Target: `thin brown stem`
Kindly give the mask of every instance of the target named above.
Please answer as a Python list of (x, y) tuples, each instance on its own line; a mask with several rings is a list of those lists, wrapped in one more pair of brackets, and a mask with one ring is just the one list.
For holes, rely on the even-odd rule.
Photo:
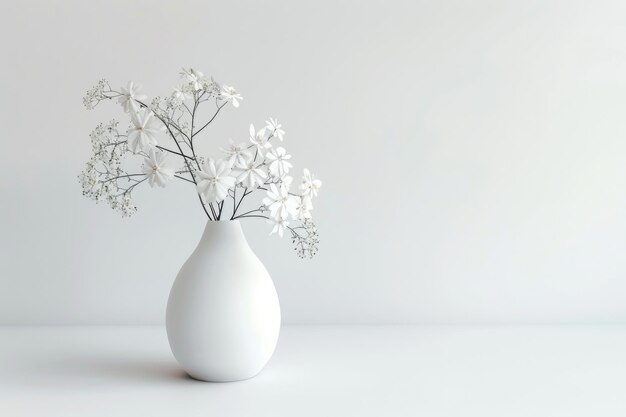
[(182, 153), (180, 153), (170, 149), (157, 145), (156, 144), (156, 148), (157, 148), (164, 151), (181, 156), (188, 159), (192, 159), (193, 161), (193, 158)]
[(223, 102), (225, 103), (220, 106), (218, 106), (217, 110), (211, 119), (206, 123), (197, 131), (194, 133), (192, 133), (192, 138), (206, 128), (216, 117), (220, 111), (228, 102)]
[(175, 178), (179, 178), (180, 179), (188, 182), (193, 184), (195, 183), (191, 180), (178, 175), (174, 175)]
[(244, 217), (252, 217), (247, 215), (251, 214), (249, 213), (262, 212), (262, 210), (260, 209), (254, 209), (256, 210), (251, 210), (241, 214), (242, 215), (235, 216), (231, 218), (233, 220)]

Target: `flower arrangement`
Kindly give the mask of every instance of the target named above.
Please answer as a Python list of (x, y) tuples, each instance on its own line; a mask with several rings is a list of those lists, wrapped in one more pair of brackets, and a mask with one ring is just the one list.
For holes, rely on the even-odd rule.
[[(283, 143), (285, 132), (277, 119), (269, 118), (264, 127), (257, 129), (252, 123), (249, 128), (249, 141), (240, 143), (230, 142), (219, 159), (205, 158), (196, 154), (195, 144), (224, 107), (230, 104), (237, 109), (244, 98), (231, 86), (221, 85), (194, 69), (183, 69), (180, 74), (182, 81), (168, 96), (155, 98), (148, 102), (147, 96), (141, 93), (141, 86), (131, 81), (125, 86), (115, 91), (104, 78), (87, 92), (83, 100), (86, 109), (93, 109), (102, 101), (116, 99), (130, 120), (127, 130), (120, 129), (118, 120), (98, 124), (90, 136), (94, 154), (79, 177), (84, 195), (96, 201), (106, 201), (110, 207), (126, 217), (136, 212), (132, 197), (133, 190), (145, 182), (151, 187), (165, 187), (174, 179), (192, 184), (208, 221), (232, 220), (248, 218), (266, 219), (272, 226), (270, 234), (278, 234), (281, 238), (288, 230), (299, 257), (312, 257), (317, 251), (319, 239), (311, 214), (313, 197), (317, 197), (321, 184), (306, 168), (296, 192), (291, 191), (293, 179), (288, 175), (292, 169), (291, 158), (283, 146), (274, 146), (276, 141)], [(202, 118), (200, 108), (208, 103), (216, 106), (209, 118)], [(126, 159), (139, 158), (140, 168), (134, 172), (127, 167)], [(248, 203), (254, 194), (262, 196), (252, 208), (244, 209), (244, 200)], [(178, 167), (172, 160), (178, 160)]]

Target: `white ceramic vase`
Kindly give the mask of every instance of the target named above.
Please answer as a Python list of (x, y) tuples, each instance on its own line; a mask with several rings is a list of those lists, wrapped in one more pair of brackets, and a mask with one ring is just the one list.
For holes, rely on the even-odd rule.
[(260, 372), (273, 354), (279, 336), (281, 317), (278, 297), (270, 275), (248, 245), (239, 222), (235, 221), (208, 221), (199, 244), (181, 269), (172, 287), (167, 305), (166, 326), (170, 346), (175, 357), (185, 371), (193, 378), (206, 381), (219, 382), (235, 381), (251, 378)]

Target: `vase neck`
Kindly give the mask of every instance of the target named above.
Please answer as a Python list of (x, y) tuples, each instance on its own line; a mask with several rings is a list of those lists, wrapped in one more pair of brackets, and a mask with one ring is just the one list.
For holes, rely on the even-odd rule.
[(230, 221), (207, 221), (203, 234), (200, 241), (199, 246), (206, 246), (232, 244), (245, 244), (247, 247), (247, 241), (244, 234), (239, 220), (234, 220)]

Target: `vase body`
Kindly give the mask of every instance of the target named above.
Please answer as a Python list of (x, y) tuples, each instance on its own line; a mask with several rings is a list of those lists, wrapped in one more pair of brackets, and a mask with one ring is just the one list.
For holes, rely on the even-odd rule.
[(271, 278), (266, 269), (250, 248), (243, 233), (239, 221), (208, 221), (199, 244), (179, 272), (170, 293), (166, 313), (166, 326), (169, 343), (175, 357), (184, 370), (195, 379), (216, 382), (236, 381), (251, 378), (260, 372), (273, 354), (279, 334), (281, 318), (278, 297)]

